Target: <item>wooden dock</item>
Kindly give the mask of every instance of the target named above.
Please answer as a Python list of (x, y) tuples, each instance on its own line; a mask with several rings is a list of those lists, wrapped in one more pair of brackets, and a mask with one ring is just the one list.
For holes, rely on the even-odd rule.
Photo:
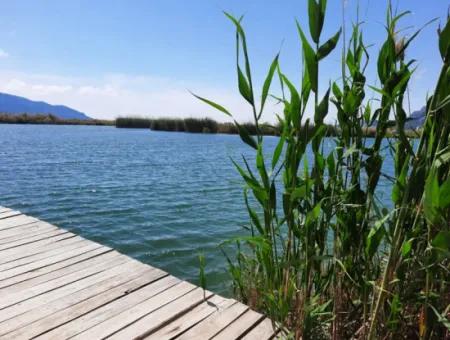
[(0, 339), (159, 339), (252, 339), (263, 340), (275, 337), (270, 320), (232, 299), (225, 298), (208, 291), (204, 293), (202, 289), (168, 274), (161, 270), (139, 262), (112, 249), (88, 240), (48, 223), (7, 208), (0, 207)]

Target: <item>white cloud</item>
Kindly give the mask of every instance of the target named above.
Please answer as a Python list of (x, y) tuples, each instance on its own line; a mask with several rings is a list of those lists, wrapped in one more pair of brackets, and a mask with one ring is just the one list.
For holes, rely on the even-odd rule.
[[(240, 97), (236, 88), (215, 88), (210, 86), (166, 78), (149, 76), (133, 76), (122, 74), (108, 74), (100, 77), (84, 78), (70, 77), (54, 75), (28, 74), (17, 72), (0, 71), (0, 92), (4, 92), (54, 104), (63, 104), (86, 113), (91, 117), (98, 118), (111, 119), (121, 115), (191, 117), (210, 117), (220, 121), (229, 120), (226, 116), (196, 99), (189, 93), (188, 89), (217, 102), (227, 107), (239, 121), (248, 121), (252, 119), (252, 115), (249, 105)], [(267, 109), (266, 121), (276, 121), (273, 112), (276, 108), (268, 104)]]
[(9, 54), (5, 51), (2, 49), (0, 49), (0, 58), (5, 58), (9, 57)]

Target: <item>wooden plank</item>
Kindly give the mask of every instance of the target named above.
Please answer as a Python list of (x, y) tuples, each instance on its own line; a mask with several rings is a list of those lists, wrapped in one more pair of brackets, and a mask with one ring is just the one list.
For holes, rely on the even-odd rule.
[(0, 230), (8, 229), (28, 224), (39, 221), (38, 220), (38, 219), (25, 215), (21, 215), (13, 217), (6, 219), (0, 220)]
[[(75, 240), (75, 242), (65, 243), (63, 247), (52, 248), (47, 251), (17, 259), (4, 263), (0, 264), (0, 273), (7, 270), (17, 267), (26, 265), (58, 254), (75, 249), (81, 248), (87, 245), (92, 245), (92, 242), (85, 240), (81, 239), (79, 240)], [(101, 247), (100, 244), (96, 246)]]
[(43, 233), (36, 236), (34, 236), (16, 241), (11, 242), (6, 244), (0, 245), (0, 251), (9, 249), (17, 247), (23, 245), (35, 242), (63, 234), (68, 233), (68, 231), (62, 229), (58, 229), (48, 232)]
[(160, 280), (133, 292), (117, 300), (116, 300), (80, 317), (60, 326), (51, 331), (41, 335), (35, 339), (60, 339), (69, 338), (97, 325), (98, 324), (148, 299), (155, 296), (171, 287), (179, 285), (181, 281), (173, 276), (166, 276)]
[[(102, 339), (136, 321), (158, 309), (163, 309), (163, 307), (186, 294), (196, 291), (198, 292), (193, 296), (188, 296), (193, 299), (195, 304), (198, 304), (201, 300), (203, 295), (202, 290), (187, 282), (181, 282), (181, 283), (170, 288), (132, 307), (125, 310), (120, 313), (73, 337), (73, 340), (88, 339)], [(155, 320), (155, 318), (151, 318), (153, 323), (159, 324), (160, 320)], [(122, 339), (127, 339), (127, 337), (122, 337)], [(159, 316), (163, 318), (163, 314)], [(152, 324), (150, 322), (149, 328)]]
[(20, 274), (47, 266), (81, 254), (88, 251), (101, 247), (101, 246), (87, 242), (79, 248), (78, 247), (68, 251), (62, 252), (52, 256), (47, 257), (43, 259), (20, 266), (16, 267), (6, 270), (0, 272), (0, 281)]
[[(105, 280), (105, 278), (112, 277), (118, 274), (130, 265), (130, 263), (123, 263), (98, 273), (83, 278), (77, 281), (72, 282), (41, 294), (34, 297), (11, 306), (0, 310), (0, 322), (13, 318), (15, 316), (22, 314), (31, 309), (34, 309), (51, 302), (56, 303), (63, 297)], [(132, 263), (131, 265), (136, 265)]]
[(80, 280), (84, 278), (98, 273), (109, 268), (122, 264), (130, 260), (128, 258), (114, 251), (109, 253), (107, 256), (112, 258), (93, 266), (87, 266), (84, 262), (85, 268), (75, 272), (43, 283), (32, 287), (25, 290), (3, 296), (0, 302), (0, 315), (3, 309), (18, 303), (29, 299), (33, 297)]
[[(90, 258), (84, 261), (75, 263), (71, 265), (55, 270), (43, 275), (37, 277), (14, 285), (7, 288), (2, 288), (2, 294), (12, 294), (31, 287), (63, 276), (69, 274), (76, 272), (87, 267), (92, 266), (103, 263), (118, 256), (124, 256), (114, 252), (108, 248), (91, 244), (87, 246), (91, 248), (85, 247), (85, 251), (79, 253), (78, 255), (89, 253), (93, 251), (97, 251), (97, 256), (94, 255)], [(70, 256), (70, 258), (74, 256)]]
[(0, 239), (0, 247), (2, 247), (12, 243), (22, 241), (26, 241), (29, 239), (31, 239), (40, 235), (44, 235), (48, 233), (57, 231), (58, 230), (62, 230), (62, 229), (52, 226), (42, 226), (41, 230), (38, 230), (34, 232), (28, 233), (23, 233), (19, 235), (15, 235), (7, 238)]
[(71, 233), (69, 233), (51, 239), (47, 239), (37, 242), (18, 247), (11, 249), (0, 251), (0, 263), (6, 263), (38, 254), (47, 252), (54, 249), (58, 248), (63, 247), (76, 242), (84, 241), (86, 240), (81, 237)]
[(12, 319), (0, 324), (0, 335), (7, 335), (11, 338), (19, 338), (28, 339), (39, 335), (57, 327), (112, 301), (120, 298), (138, 289), (167, 275), (167, 273), (157, 269), (141, 265), (140, 267), (131, 266), (117, 275), (59, 299), (57, 303), (49, 303), (42, 306), (37, 310), (33, 309)]
[(167, 340), (175, 338), (190, 328), (203, 320), (213, 314), (223, 310), (237, 301), (230, 299), (226, 299), (220, 296), (216, 295), (202, 303), (187, 313), (169, 323), (148, 335), (144, 335), (146, 340)]
[(226, 309), (220, 312), (215, 314), (211, 317), (204, 320), (180, 336), (179, 339), (189, 339), (193, 340), (196, 339), (200, 340), (207, 339), (211, 338), (239, 317), (246, 311), (248, 310), (248, 307), (242, 304), (237, 302)]
[[(75, 234), (68, 232), (51, 238), (47, 238), (33, 242), (32, 242), (15, 247), (14, 248), (4, 249), (0, 251), (2, 262), (3, 263), (4, 257), (8, 257), (15, 254), (19, 254), (19, 255), (32, 253), (34, 251), (45, 251), (50, 246), (55, 245), (59, 241), (76, 236)], [(17, 257), (20, 258), (22, 257)]]
[[(88, 252), (87, 252), (57, 263), (44, 267), (31, 271), (0, 281), (0, 289), (2, 289), (13, 285), (20, 284), (32, 279), (52, 272), (61, 268), (64, 268), (73, 264), (84, 261), (88, 259), (96, 256), (100, 254), (105, 253), (110, 251), (110, 249), (106, 247), (100, 247)], [(77, 247), (77, 244), (72, 245)]]
[(3, 219), (4, 219), (20, 215), (22, 215), (22, 213), (18, 211), (8, 211), (6, 212), (0, 212), (0, 220)]
[(213, 339), (220, 340), (237, 339), (250, 330), (260, 321), (264, 318), (264, 316), (250, 309), (246, 312), (215, 336), (214, 335)]
[[(102, 338), (107, 334), (109, 339), (114, 340), (141, 338), (170, 322), (187, 313), (200, 304), (205, 301), (202, 288), (196, 288), (188, 293), (153, 311), (143, 304), (108, 320), (108, 323), (103, 323), (97, 326), (102, 332), (92, 333), (88, 332), (88, 334), (95, 334), (95, 338)], [(207, 300), (214, 294), (206, 290), (205, 295)], [(115, 333), (116, 329), (120, 331)], [(109, 326), (114, 324), (114, 327)], [(140, 311), (137, 310), (139, 306)]]
[(0, 211), (1, 213), (10, 211), (13, 209), (2, 207), (0, 205)]
[(57, 229), (57, 227), (50, 224), (36, 222), (27, 225), (5, 230), (0, 230), (0, 241), (2, 244), (6, 242), (7, 239), (14, 237), (18, 237), (22, 236), (23, 238), (31, 236), (36, 233), (41, 232), (52, 229)]
[(268, 320), (266, 317), (263, 321), (258, 324), (248, 333), (241, 339), (244, 340), (252, 340), (256, 339), (261, 340), (267, 340), (272, 339), (275, 334), (276, 334), (273, 328), (272, 323), (269, 318)]

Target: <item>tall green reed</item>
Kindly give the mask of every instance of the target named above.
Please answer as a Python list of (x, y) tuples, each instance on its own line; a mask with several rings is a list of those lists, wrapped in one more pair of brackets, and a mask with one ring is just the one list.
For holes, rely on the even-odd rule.
[[(378, 101), (366, 99), (367, 83), (364, 73), (369, 62), (369, 54), (363, 40), (362, 25), (357, 19), (348, 42), (344, 44), (342, 55), (342, 80), (324, 89), (319, 88), (320, 65), (336, 47), (341, 35), (341, 29), (324, 41), (322, 35), (327, 2), (323, 0), (308, 0), (309, 38), (297, 21), (297, 27), (302, 47), (303, 68), (301, 85), (298, 89), (281, 70), (278, 55), (272, 60), (257, 103), (252, 77), (245, 33), (241, 19), (226, 14), (236, 28), (236, 64), (239, 92), (251, 107), (257, 136), (252, 136), (244, 126), (235, 121), (241, 139), (254, 150), (256, 163), (253, 167), (244, 156), (242, 164), (232, 161), (245, 182), (244, 201), (250, 218), (249, 235), (236, 240), (236, 259), (227, 256), (236, 294), (245, 302), (269, 315), (283, 331), (297, 338), (372, 338), (410, 335), (430, 338), (444, 334), (445, 316), (449, 308), (442, 303), (442, 297), (449, 297), (448, 243), (449, 231), (448, 177), (450, 154), (449, 139), (449, 73), (448, 69), (449, 23), (440, 34), (439, 44), (444, 64), (435, 94), (428, 101), (426, 123), (417, 149), (405, 132), (406, 111), (404, 107), (405, 95), (415, 62), (407, 59), (407, 49), (420, 30), (407, 39), (399, 39), (398, 22), (407, 12), (396, 15), (389, 4), (386, 19), (386, 39), (378, 55), (377, 68), (380, 86), (371, 88), (378, 96)], [(272, 96), (282, 105), (283, 111), (277, 118), (281, 133), (273, 154), (268, 158), (264, 148), (264, 136), (260, 132), (260, 121), (274, 77), (279, 79), (281, 96)], [(377, 200), (377, 188), (381, 177), (385, 175), (382, 166), (388, 150), (392, 153), (395, 166), (392, 194), (393, 211), (389, 212)], [(340, 133), (334, 140), (334, 148), (328, 155), (323, 152), (328, 130), (324, 120), (330, 110), (330, 100), (336, 108)], [(397, 138), (387, 139), (392, 115), (396, 119)], [(207, 99), (197, 96), (201, 100), (232, 117), (226, 108)], [(365, 129), (376, 121), (376, 132), (373, 139), (366, 138)], [(313, 118), (307, 118), (306, 111), (312, 105)], [(308, 153), (312, 153), (312, 162), (308, 162)]]

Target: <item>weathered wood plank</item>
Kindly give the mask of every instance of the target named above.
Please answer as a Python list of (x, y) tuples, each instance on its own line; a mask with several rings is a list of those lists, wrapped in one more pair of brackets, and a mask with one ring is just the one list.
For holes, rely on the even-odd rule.
[[(146, 335), (185, 314), (200, 304), (205, 301), (203, 291), (200, 287), (195, 289), (163, 306), (153, 311), (150, 305), (145, 303), (115, 317), (102, 324), (98, 325), (99, 330), (103, 326), (102, 332), (92, 333), (96, 336), (102, 337), (107, 333), (109, 339), (113, 340), (142, 338)], [(214, 294), (206, 290), (205, 294), (206, 300)], [(121, 330), (114, 334), (114, 330)], [(115, 323), (114, 327), (109, 327)]]
[(86, 243), (79, 248), (77, 247), (71, 250), (62, 252), (52, 256), (47, 257), (43, 259), (20, 266), (16, 267), (6, 270), (0, 272), (0, 281), (18, 275), (53, 264), (58, 262), (81, 254), (88, 251), (101, 247), (98, 244)]
[(106, 260), (102, 263), (88, 267), (70, 274), (48, 281), (19, 292), (12, 294), (4, 295), (6, 296), (1, 295), (0, 304), (0, 316), (2, 313), (2, 309), (8, 307), (36, 296), (55, 289), (78, 281), (84, 278), (101, 272), (107, 269), (124, 263), (130, 260), (117, 252), (110, 252), (108, 257), (113, 257), (110, 259)]
[[(166, 276), (166, 277), (127, 295), (80, 317), (38, 337), (35, 339), (62, 339), (76, 336), (78, 334), (93, 327), (102, 322), (142, 302), (155, 296), (171, 287), (181, 284), (180, 280), (172, 276)], [(93, 339), (88, 337), (81, 337), (84, 339)]]
[(8, 211), (6, 212), (0, 212), (0, 220), (3, 219), (4, 219), (20, 215), (22, 215), (22, 213), (18, 211)]
[[(206, 318), (227, 308), (237, 301), (230, 299), (226, 299), (220, 296), (216, 295), (205, 301), (190, 311), (160, 328), (154, 332), (147, 330), (148, 331), (144, 334), (146, 340), (168, 340), (176, 337)], [(145, 335), (145, 334), (149, 333), (149, 335)]]
[[(73, 241), (75, 242), (65, 243), (63, 247), (52, 248), (47, 251), (28, 256), (17, 259), (12, 260), (5, 263), (0, 263), (0, 272), (11, 269), (17, 267), (26, 265), (35, 262), (39, 260), (45, 259), (58, 254), (75, 249), (81, 248), (87, 245), (92, 245), (92, 242), (85, 240), (82, 239), (78, 240)], [(98, 247), (102, 247), (101, 246), (97, 244)]]
[(23, 245), (31, 243), (61, 235), (69, 232), (63, 229), (57, 229), (49, 232), (45, 232), (38, 235), (16, 241), (15, 241), (5, 244), (0, 245), (0, 251), (9, 249), (17, 247)]
[(215, 336), (214, 335), (213, 339), (222, 340), (235, 339), (239, 338), (244, 334), (250, 330), (260, 321), (265, 317), (251, 310), (249, 310), (246, 312)]
[(261, 322), (254, 327), (250, 332), (245, 335), (242, 339), (248, 340), (252, 340), (256, 339), (261, 340), (267, 340), (272, 339), (275, 334), (272, 324), (270, 320), (266, 318)]
[(248, 310), (248, 307), (240, 303), (237, 302), (228, 308), (204, 320), (196, 325), (185, 333), (180, 336), (179, 339), (188, 339), (192, 340), (196, 339), (200, 340), (204, 339), (208, 339), (214, 336)]
[[(79, 334), (72, 339), (101, 339), (106, 337), (147, 315), (161, 308), (162, 309), (172, 302), (186, 294), (191, 298), (183, 301), (186, 303), (193, 303), (197, 304), (201, 301), (202, 295), (201, 289), (197, 288), (193, 285), (187, 282), (181, 282), (181, 283), (166, 290), (158, 294), (153, 297), (142, 302), (114, 316)], [(149, 328), (156, 325), (157, 326), (161, 320), (152, 317), (148, 326)], [(193, 296), (190, 293), (195, 290), (198, 292)], [(160, 315), (163, 320), (164, 320), (164, 315)], [(127, 339), (127, 337), (122, 337), (122, 339)], [(194, 302), (188, 301), (194, 299)]]
[(104, 280), (108, 277), (112, 277), (118, 274), (130, 265), (129, 263), (123, 263), (93, 275), (87, 276), (77, 281), (72, 282), (31, 298), (6, 308), (0, 310), (0, 322), (13, 318), (15, 316), (22, 314), (31, 309), (37, 308), (50, 302), (57, 303), (61, 298), (65, 296), (81, 290)]
[[(0, 281), (0, 289), (2, 289), (14, 285), (19, 285), (28, 281), (59, 269), (67, 267), (85, 260), (110, 251), (110, 248), (104, 247), (100, 247), (91, 251), (75, 256), (63, 261), (58, 262), (54, 264), (36, 269), (4, 280)], [(77, 244), (67, 246), (73, 246), (77, 247)]]
[(114, 277), (107, 279), (74, 293), (59, 299), (57, 303), (48, 303), (36, 309), (29, 310), (27, 312), (5, 322), (0, 324), (0, 335), (7, 335), (11, 338), (31, 338), (39, 335), (70, 321), (114, 300), (118, 299), (138, 289), (167, 275), (168, 274), (160, 270), (145, 266), (130, 266)]
[[(14, 285), (7, 288), (2, 289), (2, 293), (9, 294), (15, 293), (23, 290), (37, 285), (63, 276), (69, 274), (76, 272), (84, 268), (107, 262), (107, 261), (120, 255), (108, 248), (94, 245), (94, 247), (92, 244), (87, 246), (91, 248), (85, 247), (85, 250), (79, 254), (91, 253), (96, 250), (97, 256), (94, 255), (90, 258), (84, 261), (78, 262), (60, 269), (55, 270), (43, 275), (37, 277)], [(69, 259), (72, 257), (74, 256), (70, 256)]]
[(38, 221), (38, 219), (25, 215), (18, 215), (20, 216), (16, 216), (6, 219), (0, 220), (0, 230), (3, 230), (12, 228), (32, 223)]
[(68, 233), (51, 239), (47, 239), (37, 242), (18, 247), (12, 249), (4, 250), (0, 252), (0, 263), (6, 263), (38, 254), (47, 252), (54, 249), (67, 246), (66, 245), (86, 240), (81, 237), (71, 233)]
[(19, 237), (24, 238), (36, 235), (36, 234), (54, 229), (58, 229), (57, 227), (50, 224), (36, 222), (27, 225), (5, 230), (0, 230), (0, 244), (6, 243), (14, 237), (19, 238)]

